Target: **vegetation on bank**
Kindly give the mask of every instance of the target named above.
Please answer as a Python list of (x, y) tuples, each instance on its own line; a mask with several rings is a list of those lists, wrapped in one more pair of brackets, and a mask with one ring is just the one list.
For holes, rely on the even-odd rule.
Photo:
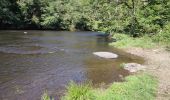
[[(92, 88), (90, 84), (76, 84), (72, 82), (69, 86), (68, 86), (66, 95), (61, 99), (64, 100), (154, 100), (155, 96), (156, 96), (157, 86), (157, 80), (153, 77), (147, 74), (137, 74), (139, 75), (134, 75), (126, 77), (124, 82), (115, 82), (110, 86), (106, 89), (96, 88)], [(51, 100), (48, 98), (44, 98), (46, 99), (41, 99), (44, 100)]]
[(152, 36), (146, 35), (139, 37), (133, 38), (135, 37), (129, 36), (131, 35), (117, 33), (113, 35), (113, 39), (114, 37), (117, 41), (109, 44), (119, 48), (137, 47), (146, 48), (154, 48), (154, 47), (159, 45), (160, 46), (166, 46), (167, 48), (168, 49), (169, 49), (170, 43), (170, 23), (166, 25), (165, 24), (165, 28), (155, 35)]
[(134, 38), (128, 35), (124, 34), (116, 34), (112, 37), (114, 38), (118, 41), (114, 42), (113, 42), (108, 45), (110, 45), (114, 46), (118, 48), (124, 48), (135, 47), (148, 48), (152, 48), (157, 45), (155, 44), (157, 43), (153, 42), (152, 38), (146, 35), (146, 36)]
[(121, 38), (121, 40), (113, 44), (117, 47), (126, 47), (131, 46), (149, 48), (153, 47), (155, 42), (163, 44), (168, 44), (170, 40), (170, 0), (0, 0), (0, 29), (44, 29), (67, 30), (72, 30), (70, 31), (79, 30), (83, 30), (98, 31), (106, 33), (115, 34), (115, 33), (126, 34), (121, 36), (116, 34), (116, 38)]
[[(156, 45), (156, 43), (170, 46), (169, 45), (170, 41), (170, 0), (0, 0), (0, 29), (44, 29), (67, 30), (83, 30), (98, 31), (113, 34), (113, 37), (117, 39), (117, 42), (111, 44), (117, 47), (137, 47), (150, 48)], [(113, 99), (120, 100), (124, 99), (131, 100), (151, 100), (154, 98), (157, 84), (156, 80), (152, 77), (148, 75), (137, 75), (133, 76), (128, 76), (125, 82), (119, 83), (114, 83), (107, 89), (95, 89), (88, 85), (80, 85), (72, 84), (68, 87), (68, 91), (66, 95), (63, 99), (68, 100), (115, 100)], [(51, 98), (46, 94), (41, 98), (44, 100), (48, 100)]]
[(82, 30), (101, 31), (107, 33), (123, 33), (132, 35), (133, 37), (140, 36), (146, 34), (153, 35), (158, 33), (169, 23), (170, 17), (170, 0), (0, 0), (0, 29), (7, 29), (11, 28), (18, 29), (45, 29), (68, 30), (73, 30), (75, 29)]

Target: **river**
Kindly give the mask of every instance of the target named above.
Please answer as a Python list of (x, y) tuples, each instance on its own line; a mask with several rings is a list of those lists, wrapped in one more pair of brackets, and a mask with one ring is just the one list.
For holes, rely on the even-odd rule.
[[(0, 100), (40, 100), (42, 94), (45, 90), (52, 96), (56, 98), (56, 100), (62, 96), (65, 91), (65, 88), (71, 80), (77, 83), (82, 83), (89, 80), (96, 86), (102, 83), (108, 84), (117, 81), (121, 81), (121, 77), (129, 75), (128, 71), (122, 69), (120, 66), (121, 63), (132, 62), (136, 62), (141, 63), (143, 62), (142, 58), (126, 53), (121, 50), (115, 48), (108, 45), (104, 38), (99, 37), (95, 36), (100, 33), (94, 32), (77, 32), (43, 31), (19, 31), (12, 30), (8, 31), (0, 31)], [(92, 54), (98, 51), (103, 51), (114, 52), (120, 56), (116, 59), (106, 59), (100, 58)]]

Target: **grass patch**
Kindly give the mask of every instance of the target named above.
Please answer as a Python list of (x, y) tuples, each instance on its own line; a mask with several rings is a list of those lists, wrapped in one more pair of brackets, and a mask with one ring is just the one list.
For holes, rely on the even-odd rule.
[(157, 45), (165, 47), (169, 47), (166, 49), (169, 49), (170, 47), (170, 23), (167, 23), (167, 25), (165, 25), (165, 27), (159, 32), (152, 36), (149, 36), (145, 35), (141, 37), (135, 38), (128, 36), (130, 35), (116, 33), (115, 35), (114, 33), (113, 39), (114, 37), (117, 41), (118, 42), (114, 42), (109, 45), (112, 45), (119, 48), (137, 47), (148, 48), (152, 48), (156, 46)]
[(63, 96), (62, 100), (154, 100), (154, 99), (156, 95), (157, 84), (157, 80), (153, 77), (149, 75), (145, 74), (141, 74), (139, 75), (129, 76), (124, 79), (127, 81), (123, 82), (120, 82), (114, 83), (107, 89), (93, 89), (90, 84), (86, 84), (84, 85), (80, 84), (78, 85), (74, 83), (71, 83), (68, 87), (68, 91), (64, 97)]
[(130, 37), (129, 35), (123, 34), (116, 34), (112, 37), (114, 38), (118, 41), (116, 42), (111, 43), (109, 44), (119, 48), (122, 48), (135, 47), (149, 48), (153, 48), (155, 45), (155, 44), (152, 39), (153, 38), (148, 37), (150, 36), (145, 36), (137, 38)]
[(45, 93), (41, 96), (41, 100), (54, 100), (54, 98), (50, 97), (47, 92), (43, 92)]
[(68, 91), (67, 92), (66, 96), (63, 97), (62, 100), (94, 100), (93, 92), (92, 91), (91, 92), (92, 88), (90, 84), (91, 83), (81, 84), (78, 85), (73, 82), (71, 82), (67, 88)]

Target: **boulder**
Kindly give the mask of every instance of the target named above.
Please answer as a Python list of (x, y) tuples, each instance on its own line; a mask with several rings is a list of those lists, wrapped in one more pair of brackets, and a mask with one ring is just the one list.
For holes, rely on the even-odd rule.
[(110, 52), (94, 52), (93, 54), (100, 57), (104, 58), (113, 59), (118, 58), (118, 55)]
[(127, 64), (123, 64), (124, 69), (127, 70), (131, 72), (136, 72), (142, 70), (144, 70), (146, 67), (140, 64), (134, 63), (125, 63)]

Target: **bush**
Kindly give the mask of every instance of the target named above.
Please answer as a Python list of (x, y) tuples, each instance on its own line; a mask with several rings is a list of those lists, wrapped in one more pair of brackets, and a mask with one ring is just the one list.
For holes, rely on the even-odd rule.
[(170, 44), (170, 23), (168, 23), (163, 30), (164, 31), (161, 31), (153, 37), (153, 40), (156, 42), (166, 44)]

